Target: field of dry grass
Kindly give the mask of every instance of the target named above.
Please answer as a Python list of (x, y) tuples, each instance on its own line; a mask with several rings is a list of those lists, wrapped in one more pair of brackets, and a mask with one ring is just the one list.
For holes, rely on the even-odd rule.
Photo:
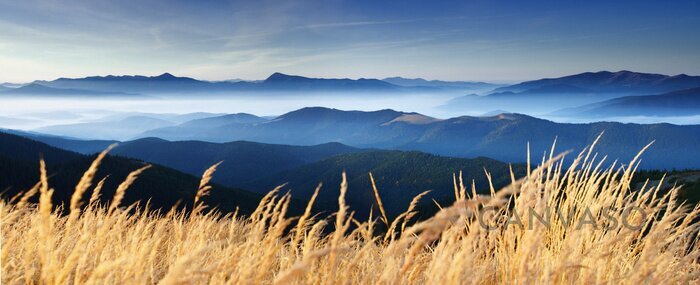
[[(76, 189), (68, 214), (60, 215), (50, 203), (52, 191), (42, 170), (42, 181), (23, 196), (0, 204), (2, 248), (2, 284), (378, 284), (596, 284), (691, 284), (700, 279), (697, 217), (700, 209), (674, 202), (675, 189), (668, 193), (660, 193), (655, 185), (646, 185), (641, 191), (633, 191), (629, 185), (638, 160), (623, 166), (603, 167), (604, 162), (589, 150), (578, 155), (571, 167), (564, 167), (560, 156), (544, 158), (539, 167), (529, 170), (527, 176), (502, 189), (492, 189), (491, 195), (477, 195), (458, 175), (454, 184), (455, 201), (427, 220), (415, 221), (417, 197), (404, 214), (391, 221), (378, 210), (370, 221), (357, 221), (345, 203), (346, 183), (340, 184), (339, 211), (329, 217), (313, 215), (313, 199), (302, 217), (288, 217), (285, 213), (291, 198), (273, 190), (251, 216), (231, 215), (223, 217), (198, 207), (191, 213), (173, 212), (157, 214), (120, 205), (121, 196), (141, 170), (136, 171), (119, 188), (113, 201), (106, 206), (96, 203), (102, 184), (92, 182), (94, 169), (88, 170)], [(569, 215), (551, 215), (546, 223), (528, 217), (529, 212), (544, 213), (549, 209), (556, 209)], [(206, 195), (213, 168), (204, 175), (198, 197)], [(38, 205), (27, 203), (33, 194), (41, 197)], [(94, 192), (90, 201), (80, 201), (86, 191)]]

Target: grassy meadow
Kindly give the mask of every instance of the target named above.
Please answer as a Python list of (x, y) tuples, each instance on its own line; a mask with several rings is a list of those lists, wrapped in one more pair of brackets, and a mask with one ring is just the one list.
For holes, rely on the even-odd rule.
[[(491, 189), (491, 195), (478, 195), (466, 178), (456, 175), (454, 182), (454, 203), (442, 206), (438, 213), (425, 220), (416, 220), (419, 203), (433, 203), (417, 196), (402, 215), (390, 220), (384, 213), (381, 198), (375, 188), (375, 202), (379, 210), (372, 213), (369, 220), (356, 220), (345, 202), (348, 186), (345, 176), (341, 185), (327, 185), (317, 188), (303, 215), (295, 217), (286, 214), (291, 198), (279, 188), (269, 193), (252, 214), (220, 214), (200, 201), (210, 190), (209, 183), (216, 170), (216, 165), (204, 173), (192, 211), (147, 211), (147, 200), (140, 205), (122, 205), (121, 200), (131, 184), (145, 168), (136, 170), (120, 185), (110, 203), (99, 203), (102, 184), (93, 177), (104, 155), (99, 156), (77, 185), (69, 205), (51, 205), (52, 190), (42, 163), (41, 181), (23, 194), (0, 201), (2, 284), (515, 284), (690, 284), (700, 280), (698, 224), (699, 207), (683, 203), (675, 197), (680, 186), (664, 192), (656, 185), (648, 184), (637, 191), (631, 183), (639, 160), (610, 166), (590, 148), (572, 158), (574, 164), (562, 162), (564, 155), (546, 157), (522, 178), (501, 189)], [(314, 197), (326, 187), (340, 187), (337, 214), (319, 214), (314, 211)], [(546, 223), (530, 216), (532, 212), (543, 214), (552, 209), (567, 215), (549, 215)], [(40, 202), (30, 203), (36, 196)]]

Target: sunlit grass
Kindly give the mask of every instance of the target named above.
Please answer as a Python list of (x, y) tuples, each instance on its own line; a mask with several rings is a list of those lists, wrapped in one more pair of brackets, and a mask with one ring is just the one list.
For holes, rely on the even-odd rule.
[[(286, 212), (292, 198), (275, 190), (266, 195), (254, 213), (244, 216), (236, 214), (222, 216), (213, 211), (205, 211), (200, 198), (209, 191), (208, 184), (216, 167), (210, 168), (202, 179), (194, 210), (160, 213), (120, 204), (120, 194), (109, 204), (99, 204), (100, 183), (93, 187), (92, 180), (102, 155), (80, 181), (66, 215), (51, 204), (52, 191), (42, 162), (41, 180), (34, 188), (12, 201), (0, 201), (2, 249), (2, 284), (265, 284), (269, 283), (346, 284), (557, 284), (561, 283), (686, 284), (697, 282), (700, 276), (697, 220), (700, 209), (675, 202), (676, 188), (663, 193), (653, 184), (636, 192), (629, 183), (638, 164), (637, 158), (627, 165), (603, 167), (605, 159), (597, 159), (591, 148), (577, 156), (571, 166), (565, 168), (561, 156), (547, 158), (523, 178), (502, 189), (494, 189), (490, 195), (480, 195), (465, 186), (461, 177), (455, 178), (455, 201), (427, 220), (413, 221), (419, 196), (396, 219), (389, 220), (382, 209), (367, 221), (357, 221), (345, 202), (348, 187), (344, 174), (338, 201), (339, 211), (333, 215), (320, 217), (313, 214), (314, 197), (323, 189), (319, 187), (301, 217), (289, 217)], [(555, 214), (548, 225), (523, 218), (518, 226), (509, 217), (528, 217), (528, 210), (542, 213), (548, 209), (564, 209), (572, 221), (580, 221), (592, 214), (597, 225), (565, 224)], [(118, 188), (122, 195), (143, 169), (138, 169)], [(639, 227), (611, 226), (611, 221), (623, 219)], [(83, 205), (80, 198), (89, 189), (93, 189), (92, 198)], [(40, 197), (38, 205), (27, 203), (37, 193)], [(381, 198), (375, 188), (377, 204), (382, 208)]]

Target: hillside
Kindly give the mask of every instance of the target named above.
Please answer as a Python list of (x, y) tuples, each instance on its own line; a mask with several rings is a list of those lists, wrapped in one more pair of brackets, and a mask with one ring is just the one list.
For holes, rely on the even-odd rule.
[[(427, 199), (446, 201), (453, 197), (452, 174), (464, 171), (465, 179), (475, 179), (478, 189), (482, 191), (488, 188), (483, 168), (493, 173), (496, 187), (504, 186), (509, 180), (507, 164), (486, 158), (466, 159), (443, 157), (417, 152), (360, 150), (337, 143), (329, 143), (311, 146), (300, 146), (278, 145), (239, 141), (227, 143), (210, 143), (198, 141), (180, 141), (172, 142), (154, 138), (148, 138), (122, 143), (110, 153), (114, 155), (166, 166), (182, 172), (198, 176), (212, 164), (223, 161), (214, 177), (214, 182), (231, 187), (242, 187), (263, 194), (277, 186), (289, 182), (287, 189), (291, 189), (295, 198), (303, 201), (310, 198), (311, 193), (318, 182), (324, 182), (328, 187), (319, 198), (322, 210), (332, 208), (337, 194), (340, 176), (343, 171), (348, 171), (354, 195), (348, 199), (358, 209), (368, 209), (372, 192), (364, 191), (371, 190), (366, 174), (370, 171), (374, 173), (382, 195), (387, 197), (386, 206), (389, 212), (405, 208), (407, 200), (425, 190), (434, 189)], [(522, 167), (515, 165), (516, 173), (522, 173)]]
[[(45, 144), (9, 134), (0, 133), (0, 189), (4, 190), (3, 197), (12, 197), (22, 191), (26, 191), (39, 181), (39, 158), (43, 157), (47, 163), (50, 186), (55, 189), (53, 199), (55, 204), (67, 203), (83, 173), (87, 170), (95, 157), (82, 155), (52, 147)], [(163, 166), (153, 165), (153, 167), (145, 171), (126, 193), (124, 204), (150, 200), (151, 207), (157, 209), (168, 209), (180, 201), (190, 207), (199, 183), (199, 178)], [(130, 172), (144, 166), (144, 163), (134, 160), (109, 156), (104, 160), (95, 176), (96, 181), (107, 177), (103, 190), (103, 201), (109, 201), (115, 190)], [(256, 207), (261, 196), (244, 190), (214, 185), (211, 195), (205, 199), (211, 205), (217, 205), (222, 210), (228, 212), (240, 207), (242, 213), (249, 213)]]
[[(318, 107), (308, 107), (287, 113), (267, 122), (246, 124), (234, 123), (220, 125), (216, 124), (212, 127), (198, 126), (193, 133), (187, 132), (193, 129), (184, 125), (168, 128), (151, 130), (139, 136), (143, 137), (150, 136), (171, 140), (203, 140), (215, 142), (225, 142), (239, 140), (244, 140), (268, 143), (299, 145), (311, 145), (332, 142), (339, 142), (359, 147), (370, 147), (381, 146), (374, 141), (380, 140), (389, 146), (396, 140), (402, 140), (400, 133), (386, 137), (392, 133), (382, 133), (386, 126), (408, 125), (421, 126), (426, 121), (432, 121), (430, 117), (414, 113), (405, 113), (387, 109), (383, 110), (367, 112), (361, 111), (347, 111)], [(406, 115), (418, 115), (424, 119), (416, 123), (415, 120), (395, 120)], [(405, 129), (412, 132), (411, 128)]]
[[(658, 94), (691, 88), (700, 87), (700, 76), (689, 76), (684, 74), (673, 76), (625, 71), (614, 72), (603, 71), (599, 72), (589, 72), (556, 78), (548, 78), (530, 81), (498, 88), (489, 94), (484, 96), (466, 95), (455, 98), (443, 105), (442, 109), (454, 112), (478, 112), (484, 109), (503, 109), (532, 115), (545, 114), (568, 108), (574, 108), (626, 96)], [(596, 118), (592, 114), (589, 118)]]
[(131, 116), (122, 119), (61, 125), (56, 125), (38, 128), (37, 132), (58, 136), (62, 136), (85, 139), (112, 140), (127, 140), (149, 130), (175, 125), (173, 122), (147, 116)]
[[(642, 168), (700, 168), (700, 151), (695, 146), (700, 144), (700, 125), (642, 124), (625, 124), (609, 122), (578, 124), (558, 123), (518, 114), (504, 114), (486, 117), (474, 117), (466, 116), (440, 120), (418, 114), (384, 110), (370, 112), (350, 111), (322, 108), (305, 108), (288, 113), (268, 122), (253, 124), (234, 124), (218, 127), (188, 136), (186, 129), (178, 133), (177, 139), (202, 139), (217, 142), (243, 140), (277, 144), (313, 145), (331, 142), (339, 142), (353, 147), (408, 150), (412, 150), (453, 157), (488, 157), (507, 162), (525, 162), (526, 144), (530, 143), (532, 153), (539, 155), (549, 150), (556, 137), (558, 150), (579, 150), (591, 143), (602, 131), (606, 132), (599, 145), (598, 152), (609, 155), (611, 159), (629, 160), (648, 143), (656, 141), (644, 158)], [(166, 133), (161, 138), (170, 139)]]
[(504, 91), (500, 92), (492, 93), (485, 97), (491, 98), (496, 97), (529, 97), (534, 96), (547, 97), (551, 97), (564, 94), (588, 94), (594, 92), (586, 88), (578, 87), (573, 85), (561, 84), (552, 84), (538, 87), (522, 91), (515, 92), (511, 91)]
[[(342, 170), (347, 172), (349, 188), (347, 198), (348, 203), (358, 217), (366, 217), (375, 200), (368, 174), (372, 172), (381, 197), (389, 216), (394, 216), (405, 210), (414, 197), (424, 191), (432, 190), (422, 201), (422, 204), (432, 205), (431, 199), (454, 202), (453, 174), (463, 171), (464, 182), (469, 186), (473, 178), (479, 193), (488, 193), (489, 189), (484, 170), (492, 173), (494, 186), (498, 189), (510, 182), (509, 164), (486, 158), (466, 159), (443, 157), (417, 152), (385, 151), (370, 151), (336, 156), (280, 173), (262, 177), (245, 185), (249, 188), (261, 192), (284, 183), (288, 183), (286, 188), (291, 189), (292, 196), (301, 199), (309, 199), (320, 181), (325, 185), (318, 196), (319, 204), (332, 208), (337, 202)], [(524, 175), (524, 165), (513, 165), (517, 177)], [(374, 208), (374, 213), (378, 213), (378, 209)]]
[(360, 151), (354, 148), (337, 143), (329, 143), (312, 146), (300, 146), (278, 145), (240, 141), (225, 143), (212, 143), (197, 141), (182, 141), (172, 142), (154, 138), (148, 138), (122, 143), (113, 150), (113, 154), (137, 159), (170, 167), (189, 174), (200, 175), (210, 166), (222, 160), (223, 162), (218, 169), (213, 181), (228, 186), (241, 186), (252, 180), (271, 174), (290, 169), (336, 155)]
[(596, 92), (625, 93), (645, 93), (666, 92), (683, 89), (698, 87), (700, 86), (700, 76), (690, 76), (683, 74), (673, 76), (658, 74), (642, 73), (623, 70), (616, 72), (605, 71), (595, 72), (588, 72), (556, 78), (548, 78), (537, 80), (524, 82), (517, 84), (496, 89), (495, 92), (502, 92), (506, 91), (519, 92), (556, 84), (562, 84), (591, 90)]
[(249, 123), (243, 123), (238, 119), (233, 120), (195, 121), (172, 127), (156, 129), (143, 133), (138, 137), (157, 137), (169, 140), (202, 140), (216, 142), (226, 142), (238, 140), (244, 140), (283, 144), (302, 145), (313, 145), (315, 141), (328, 142), (342, 141), (348, 133), (353, 133), (359, 137), (372, 137), (371, 133), (375, 127), (388, 122), (406, 113), (389, 110), (382, 110), (373, 112), (347, 111), (317, 107), (309, 107), (287, 113), (269, 121), (261, 118)]
[(267, 122), (267, 119), (244, 113), (238, 113), (192, 120), (174, 126), (151, 129), (137, 135), (138, 138), (154, 137), (163, 138), (170, 140), (199, 140), (221, 142), (226, 142), (231, 140), (221, 139), (222, 135), (227, 136), (218, 132), (223, 131), (228, 131), (237, 127), (241, 127), (248, 124), (254, 124)]
[(107, 121), (116, 121), (126, 119), (130, 117), (147, 117), (166, 121), (178, 124), (184, 123), (190, 121), (209, 118), (213, 117), (217, 117), (227, 115), (224, 113), (196, 112), (186, 113), (160, 113), (138, 112), (133, 112), (111, 111), (112, 114), (104, 117), (100, 120)]
[(503, 114), (495, 117), (463, 117), (446, 120), (438, 123), (426, 131), (424, 135), (413, 142), (397, 147), (401, 149), (419, 150), (437, 154), (464, 157), (483, 156), (510, 162), (524, 162), (526, 147), (529, 144), (532, 155), (539, 156), (549, 151), (556, 138), (556, 153), (568, 150), (576, 152), (591, 144), (601, 133), (606, 132), (596, 147), (597, 152), (608, 156), (609, 161), (616, 160), (627, 164), (644, 146), (653, 141), (653, 146), (644, 154), (641, 167), (654, 169), (693, 168), (699, 166), (700, 151), (694, 145), (700, 143), (700, 125), (642, 124), (627, 124), (608, 122), (601, 122), (582, 124), (573, 124), (559, 123), (516, 114)]
[(693, 88), (656, 95), (636, 96), (627, 96), (569, 109), (561, 110), (553, 114), (564, 116), (595, 116), (604, 117), (627, 116), (689, 116), (700, 115), (700, 88)]
[(34, 132), (23, 131), (8, 129), (0, 129), (0, 133), (10, 134), (30, 139), (35, 141), (40, 142), (59, 149), (66, 150), (83, 154), (92, 154), (101, 152), (111, 145), (118, 142), (113, 140), (83, 140), (72, 138), (50, 135)]
[(648, 181), (648, 185), (658, 185), (663, 177), (663, 184), (661, 184), (660, 190), (665, 193), (675, 186), (681, 186), (677, 199), (681, 202), (686, 202), (690, 205), (697, 205), (700, 201), (700, 170), (684, 170), (664, 171), (654, 170), (652, 171), (640, 171), (634, 175), (632, 182), (635, 187), (640, 188)]

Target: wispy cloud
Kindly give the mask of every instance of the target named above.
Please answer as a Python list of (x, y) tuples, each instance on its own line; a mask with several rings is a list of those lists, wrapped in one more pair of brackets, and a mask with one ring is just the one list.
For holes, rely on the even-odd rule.
[[(0, 80), (53, 76), (103, 74), (124, 72), (152, 74), (167, 71), (208, 79), (263, 76), (278, 69), (305, 74), (324, 73), (350, 77), (406, 75), (453, 79), (511, 79), (514, 70), (531, 77), (546, 67), (560, 73), (573, 68), (609, 69), (630, 69), (653, 66), (660, 72), (700, 74), (697, 51), (700, 47), (700, 39), (693, 36), (700, 19), (695, 13), (698, 4), (688, 2), (672, 5), (631, 5), (627, 3), (585, 4), (564, 3), (555, 6), (536, 0), (504, 6), (492, 1), (444, 2), (430, 3), (413, 0), (402, 1), (399, 8), (390, 3), (362, 0), (350, 2), (336, 1), (246, 1), (242, 0), (208, 1), (161, 0), (143, 1), (135, 0), (113, 1), (108, 0), (0, 1), (0, 44), (2, 73)], [(658, 57), (673, 50), (673, 57)], [(476, 78), (487, 75), (499, 78)]]
[(316, 29), (331, 28), (354, 27), (364, 26), (383, 25), (402, 24), (406, 23), (410, 23), (422, 21), (426, 19), (407, 19), (403, 20), (396, 20), (374, 21), (369, 21), (347, 22), (324, 23), (304, 25), (296, 27), (296, 29)]

